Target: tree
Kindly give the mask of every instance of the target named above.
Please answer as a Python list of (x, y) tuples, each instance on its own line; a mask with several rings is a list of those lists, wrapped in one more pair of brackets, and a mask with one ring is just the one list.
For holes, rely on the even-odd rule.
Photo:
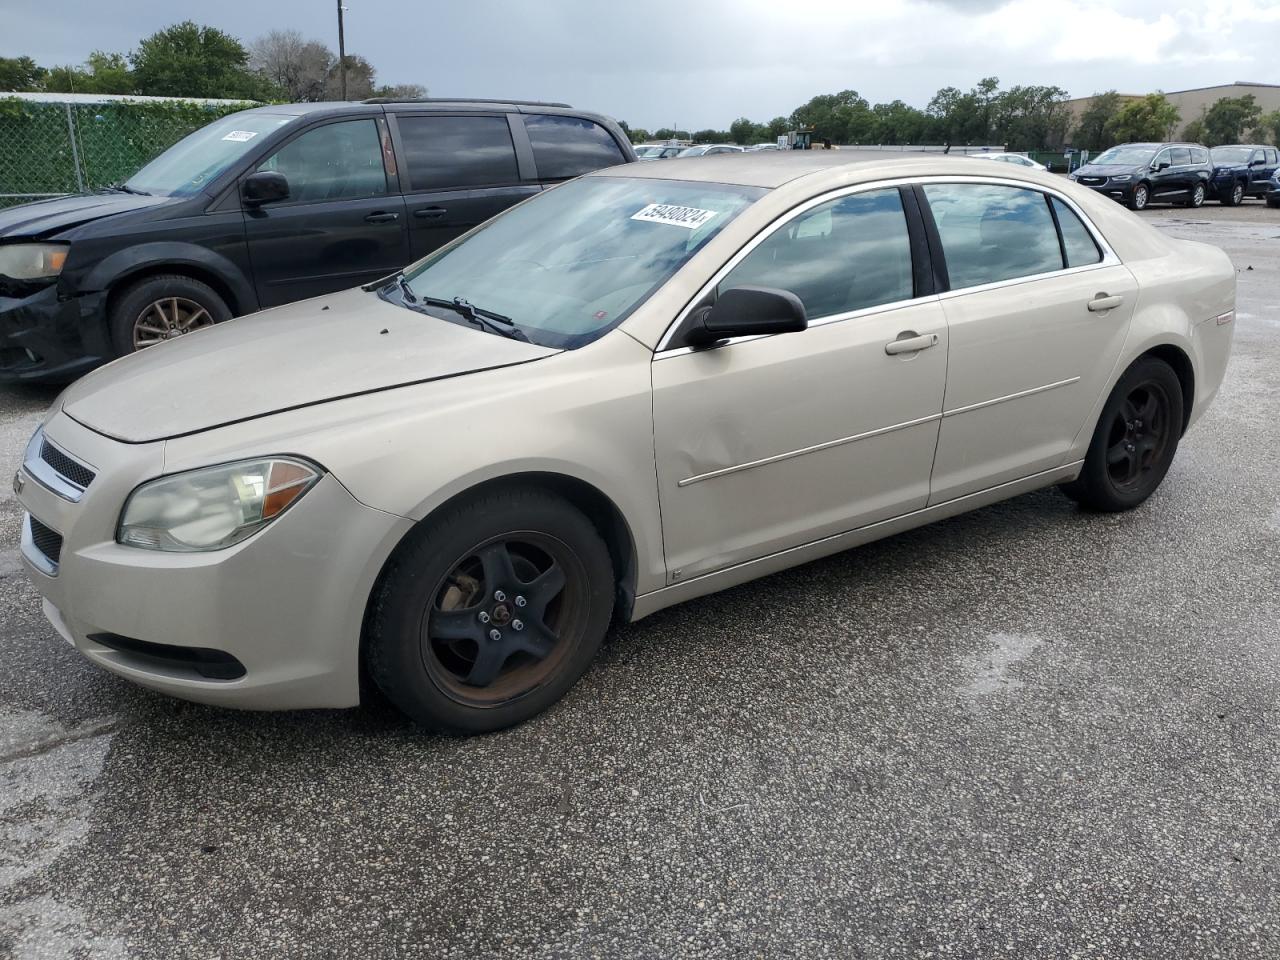
[[(376, 72), (371, 64), (364, 58), (358, 55), (349, 54), (344, 58), (346, 67), (346, 100), (357, 101), (367, 99), (374, 95), (374, 84)], [(340, 66), (335, 62), (329, 72), (326, 82), (325, 100), (342, 100), (342, 88)]]
[(789, 118), (780, 116), (770, 120), (766, 127), (767, 133), (767, 138), (775, 140), (779, 136), (786, 135), (791, 129)]
[(876, 104), (872, 109), (875, 121), (871, 133), (871, 141), (881, 144), (919, 144), (927, 139), (927, 132), (931, 125), (930, 119), (924, 112), (899, 100), (888, 103)]
[(373, 89), (373, 96), (393, 100), (412, 100), (425, 98), (428, 93), (426, 86), (410, 83), (406, 84), (383, 85)]
[(1206, 145), (1211, 146), (1232, 143), (1239, 143), (1244, 139), (1247, 131), (1252, 131), (1258, 124), (1261, 118), (1261, 110), (1252, 94), (1234, 98), (1221, 98), (1211, 105), (1205, 113), (1203, 120), (1205, 129)]
[(134, 81), (123, 54), (93, 51), (84, 67), (67, 65), (51, 67), (47, 72), (42, 88), (49, 92), (128, 94), (134, 92)]
[(1110, 146), (1111, 142), (1106, 132), (1108, 125), (1121, 107), (1121, 97), (1115, 89), (1100, 93), (1095, 93), (1086, 109), (1082, 112), (1079, 123), (1073, 134), (1073, 146), (1090, 151), (1098, 151)]
[(0, 57), (0, 90), (11, 92), (27, 92), (41, 89), (47, 72), (42, 68), (28, 55), (15, 58)]
[(829, 139), (834, 143), (856, 143), (869, 139), (874, 122), (869, 103), (854, 90), (844, 90), (839, 93), (816, 96), (793, 112), (789, 129), (811, 126), (815, 140)]
[(745, 117), (739, 117), (730, 125), (729, 132), (730, 137), (734, 143), (744, 145), (752, 142), (756, 135), (756, 123)]
[(1179, 119), (1179, 111), (1162, 93), (1156, 92), (1131, 101), (1123, 105), (1106, 125), (1105, 132), (1111, 142), (1160, 141), (1168, 138)]
[(306, 40), (298, 30), (274, 30), (255, 40), (249, 47), (249, 68), (263, 76), (269, 83), (279, 89), (282, 96), (292, 102), (314, 102), (324, 99), (326, 80), (337, 58), (328, 47), (318, 41)]
[(660, 128), (652, 133), (655, 140), (668, 140), (672, 139), (683, 140), (687, 140), (691, 139), (690, 135), (688, 131), (669, 128)]
[(1207, 142), (1207, 134), (1203, 116), (1190, 121), (1183, 129), (1180, 136), (1183, 141), (1198, 143), (1202, 143)]
[(1066, 104), (1067, 91), (1057, 86), (1028, 85), (1013, 87), (1002, 93), (993, 101), (991, 119), (994, 140), (1014, 149), (1060, 148), (1065, 143), (1070, 117)]
[(1255, 135), (1264, 138), (1268, 143), (1280, 145), (1280, 109), (1261, 116), (1255, 131)]
[(261, 78), (248, 69), (249, 53), (236, 38), (217, 29), (186, 21), (160, 31), (142, 40), (130, 58), (137, 93), (153, 96), (257, 99), (270, 93)]

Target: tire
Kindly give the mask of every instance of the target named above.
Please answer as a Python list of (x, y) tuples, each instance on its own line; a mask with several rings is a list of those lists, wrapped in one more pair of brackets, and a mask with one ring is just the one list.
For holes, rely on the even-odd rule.
[(1175, 455), (1182, 428), (1184, 407), (1181, 383), (1168, 363), (1153, 357), (1146, 357), (1135, 362), (1118, 381), (1102, 410), (1081, 473), (1077, 479), (1060, 486), (1065, 494), (1087, 508), (1107, 512), (1130, 510), (1141, 504), (1159, 487)]
[(1238, 206), (1243, 202), (1245, 195), (1245, 188), (1243, 183), (1239, 181), (1235, 181), (1230, 190), (1224, 195), (1219, 198), (1220, 204), (1224, 206)]
[(1274, 199), (1270, 197), (1266, 197), (1266, 204), (1268, 208), (1280, 208), (1280, 198)]
[(1150, 199), (1149, 185), (1145, 183), (1140, 183), (1134, 187), (1127, 202), (1127, 206), (1132, 210), (1139, 211), (1144, 209), (1148, 206)]
[(1188, 206), (1192, 208), (1198, 208), (1203, 205), (1206, 195), (1206, 188), (1203, 182), (1196, 184), (1191, 193), (1188, 202)]
[(233, 313), (218, 293), (201, 281), (177, 273), (145, 278), (124, 288), (113, 300), (109, 315), (110, 336), (118, 357), (205, 327), (231, 319)]
[(596, 656), (612, 618), (616, 584), (610, 553), (592, 521), (562, 499), (544, 491), (506, 488), (484, 494), (428, 519), (398, 548), (374, 592), (368, 626), (365, 661), (370, 677), (393, 704), (424, 727), (446, 733), (475, 734), (499, 730), (526, 721), (559, 700), (578, 680)]

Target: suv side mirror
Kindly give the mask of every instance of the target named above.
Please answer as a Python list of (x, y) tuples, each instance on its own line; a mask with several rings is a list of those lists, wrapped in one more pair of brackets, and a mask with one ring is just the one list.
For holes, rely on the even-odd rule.
[(1250, 161), (1249, 166), (1252, 167), (1256, 167), (1265, 165), (1265, 160), (1261, 159), (1257, 159)]
[(1158, 172), (1169, 168), (1172, 164), (1168, 161), (1162, 161), (1155, 165), (1153, 169)]
[(693, 323), (687, 334), (687, 341), (694, 346), (709, 346), (719, 341), (741, 336), (756, 336), (801, 331), (807, 328), (807, 318), (803, 302), (793, 293), (782, 289), (752, 286), (743, 286), (729, 289), (720, 294), (714, 305), (702, 308), (694, 314)]
[(245, 178), (242, 185), (242, 198), (245, 203), (254, 206), (289, 199), (290, 189), (287, 178), (281, 173), (274, 171), (258, 171)]

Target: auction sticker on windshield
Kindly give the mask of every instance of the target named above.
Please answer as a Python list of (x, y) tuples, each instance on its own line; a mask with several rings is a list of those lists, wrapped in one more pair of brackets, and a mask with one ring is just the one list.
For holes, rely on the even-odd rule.
[(631, 219), (647, 222), (660, 223), (684, 227), (694, 230), (704, 225), (717, 214), (717, 211), (708, 210), (690, 207), (655, 203), (648, 205), (633, 215)]
[(221, 138), (225, 141), (244, 142), (251, 140), (257, 135), (257, 131), (233, 130)]

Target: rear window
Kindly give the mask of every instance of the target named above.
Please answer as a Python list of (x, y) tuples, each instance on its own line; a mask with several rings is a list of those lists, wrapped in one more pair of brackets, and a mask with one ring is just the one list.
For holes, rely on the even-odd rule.
[(1183, 165), (1187, 165), (1191, 163), (1191, 159), (1190, 150), (1186, 148), (1176, 148), (1172, 150), (1172, 162), (1174, 166)]
[(1202, 164), (1209, 162), (1209, 151), (1203, 148), (1197, 148), (1191, 148), (1193, 162)]
[(604, 167), (625, 163), (626, 159), (613, 137), (601, 125), (581, 118), (553, 115), (528, 115), (524, 118), (540, 179), (567, 179)]
[(1062, 253), (1045, 195), (1033, 190), (991, 185), (967, 184), (927, 184), (924, 190), (937, 225), (952, 289), (958, 289), (1063, 269)]
[(399, 116), (398, 125), (404, 149), (410, 189), (415, 191), (513, 183), (519, 181), (518, 166), (507, 120), (504, 116), (473, 117), (469, 116)]

